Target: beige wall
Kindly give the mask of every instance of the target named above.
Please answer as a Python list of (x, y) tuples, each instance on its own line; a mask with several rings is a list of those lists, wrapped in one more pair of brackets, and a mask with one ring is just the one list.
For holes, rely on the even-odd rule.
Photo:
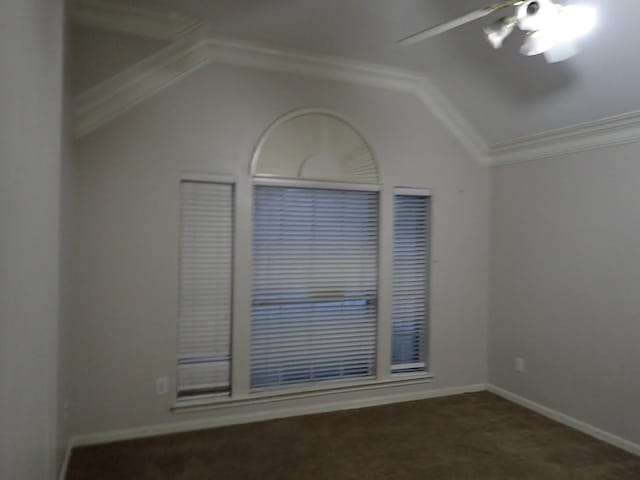
[(73, 121), (73, 98), (70, 79), (71, 73), (69, 41), (70, 33), (68, 28), (65, 37), (66, 43), (64, 63), (63, 119), (62, 150), (60, 218), (60, 247), (59, 260), (60, 266), (59, 289), (59, 331), (58, 354), (58, 462), (62, 464), (71, 436), (70, 421), (73, 390), (71, 374), (71, 366), (73, 362), (71, 347), (71, 317), (73, 306), (73, 281), (72, 260), (74, 253), (74, 211), (76, 207), (76, 162), (74, 152)]
[(58, 395), (57, 375), (58, 335), (58, 304), (60, 188), (62, 162), (63, 2), (58, 0), (3, 0), (0, 19), (0, 186), (0, 478), (26, 480), (53, 479), (56, 474)]
[[(640, 146), (636, 144), (591, 151), (545, 160), (495, 169), (492, 312), (490, 327), (490, 378), (492, 383), (629, 440), (640, 444), (640, 381), (640, 173)], [(519, 375), (512, 369), (517, 355), (526, 359), (526, 373)]]
[(71, 84), (73, 92), (77, 94), (117, 74), (161, 49), (167, 42), (132, 35), (76, 25), (70, 25), (70, 41), (73, 54), (73, 60), (71, 64)]
[[(410, 94), (225, 66), (211, 66), (191, 76), (78, 142), (78, 188), (74, 266), (75, 294), (73, 334), (74, 431), (80, 434), (190, 419), (191, 415), (171, 415), (172, 396), (156, 396), (153, 385), (157, 376), (175, 377), (176, 316), (178, 308), (178, 179), (183, 170), (235, 175), (238, 179), (239, 236), (237, 245), (236, 286), (240, 286), (235, 321), (248, 325), (250, 273), (249, 266), (251, 193), (248, 172), (251, 153), (264, 129), (280, 115), (300, 107), (317, 106), (332, 109), (352, 119), (369, 140), (378, 157), (385, 186), (402, 185), (434, 189), (434, 247), (431, 361), (436, 380), (428, 386), (403, 387), (400, 392), (484, 383), (486, 379), (486, 339), (488, 300), (491, 171), (478, 166), (440, 123)], [(225, 411), (213, 411), (199, 416), (222, 415)], [(387, 223), (383, 237), (391, 238)], [(332, 402), (340, 395), (323, 399)], [(375, 395), (371, 392), (350, 397)]]

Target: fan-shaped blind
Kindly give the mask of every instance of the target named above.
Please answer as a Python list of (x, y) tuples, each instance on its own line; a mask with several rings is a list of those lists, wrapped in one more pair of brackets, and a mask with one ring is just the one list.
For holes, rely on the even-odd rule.
[(288, 116), (269, 129), (261, 141), (253, 163), (253, 174), (288, 178), (299, 178), (311, 180), (325, 180), (366, 183), (379, 183), (378, 167), (368, 143), (352, 126), (334, 114), (313, 111), (309, 112), (304, 111)]
[(180, 277), (181, 284), (180, 315), (178, 323), (178, 398), (196, 395), (230, 393), (230, 349), (232, 282), (233, 203), (233, 185), (218, 183), (183, 181), (181, 185), (181, 254)]
[(393, 280), (392, 345), (392, 372), (398, 373), (426, 371), (426, 330), (428, 318), (428, 301), (430, 250), (430, 197), (425, 195), (415, 195), (395, 194), (394, 253)]
[(378, 196), (376, 192), (264, 186), (255, 186), (251, 351), (251, 387), (255, 389), (347, 379), (359, 379), (373, 376), (375, 372), (376, 346), (378, 225)]

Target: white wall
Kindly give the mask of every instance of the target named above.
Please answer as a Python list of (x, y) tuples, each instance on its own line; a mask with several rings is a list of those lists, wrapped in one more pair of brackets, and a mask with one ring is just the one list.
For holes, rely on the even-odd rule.
[(60, 208), (60, 180), (62, 159), (63, 5), (61, 0), (3, 0), (0, 12), (0, 184), (0, 479), (40, 480), (55, 477), (57, 446), (57, 413), (58, 271)]
[[(232, 174), (238, 177), (238, 204), (241, 220), (238, 244), (240, 263), (235, 267), (245, 307), (236, 313), (236, 321), (248, 322), (250, 279), (246, 259), (249, 255), (251, 193), (248, 173), (251, 154), (262, 132), (274, 119), (295, 108), (317, 106), (332, 109), (351, 118), (367, 137), (379, 158), (384, 184), (433, 188), (434, 194), (434, 250), (431, 361), (436, 380), (428, 386), (402, 387), (403, 392), (482, 383), (486, 382), (486, 337), (488, 301), (491, 171), (478, 166), (440, 123), (412, 95), (294, 76), (216, 65), (203, 69), (78, 142), (78, 191), (74, 264), (75, 296), (73, 327), (74, 432), (82, 434), (190, 419), (192, 415), (171, 415), (172, 397), (155, 395), (154, 378), (165, 374), (175, 381), (176, 316), (178, 308), (178, 177), (185, 170)], [(344, 394), (325, 397), (325, 403), (348, 397)], [(373, 396), (381, 392), (364, 392), (350, 398)], [(198, 415), (212, 417), (226, 412), (216, 411)], [(388, 227), (383, 235), (390, 239)]]
[[(557, 158), (498, 168), (494, 172), (494, 202), (492, 314), (490, 324), (490, 381), (496, 385), (634, 442), (640, 443), (640, 347), (640, 144), (589, 151)], [(512, 368), (516, 355), (526, 358), (526, 372), (520, 376)]]

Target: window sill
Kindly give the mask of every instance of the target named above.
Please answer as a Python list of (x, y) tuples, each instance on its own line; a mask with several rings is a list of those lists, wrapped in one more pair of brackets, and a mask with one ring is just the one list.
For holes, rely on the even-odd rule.
[(420, 373), (418, 374), (393, 374), (389, 380), (368, 380), (355, 383), (324, 385), (301, 389), (289, 389), (285, 391), (281, 390), (277, 392), (272, 391), (255, 393), (243, 398), (223, 397), (212, 397), (178, 401), (170, 410), (174, 413), (188, 413), (233, 407), (237, 406), (254, 405), (306, 398), (310, 398), (342, 393), (372, 390), (390, 387), (394, 387), (429, 383), (434, 379), (434, 375), (429, 373)]

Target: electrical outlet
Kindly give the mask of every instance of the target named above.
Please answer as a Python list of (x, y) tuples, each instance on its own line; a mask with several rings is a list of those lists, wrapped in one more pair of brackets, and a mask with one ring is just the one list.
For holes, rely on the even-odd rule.
[(514, 364), (514, 368), (517, 373), (524, 373), (525, 371), (525, 361), (524, 359), (520, 357), (516, 357), (515, 360)]
[(168, 394), (169, 388), (169, 379), (166, 377), (158, 377), (156, 380), (156, 391), (157, 395), (164, 395)]

